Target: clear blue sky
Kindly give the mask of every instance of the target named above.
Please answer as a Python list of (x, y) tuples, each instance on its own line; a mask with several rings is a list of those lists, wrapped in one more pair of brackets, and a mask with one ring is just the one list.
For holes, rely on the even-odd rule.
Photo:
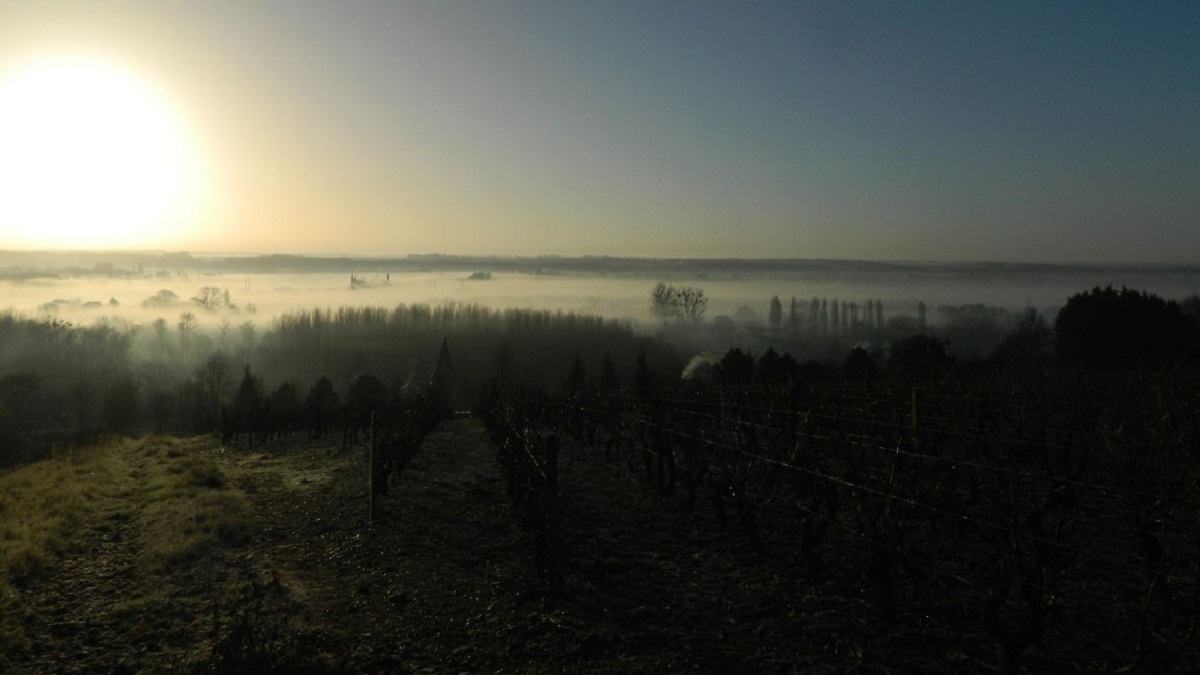
[(180, 249), (358, 253), (583, 254), (950, 260), (1200, 262), (1200, 2), (1107, 2), (326, 2), (60, 3), (54, 8), (11, 0), (0, 8), (0, 67), (36, 52), (84, 50), (121, 63), (164, 92), (192, 130), (207, 163), (210, 206), (204, 225), (173, 243)]

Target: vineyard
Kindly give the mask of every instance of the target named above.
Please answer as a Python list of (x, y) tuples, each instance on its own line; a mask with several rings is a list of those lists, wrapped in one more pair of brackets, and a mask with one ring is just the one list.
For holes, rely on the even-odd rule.
[(777, 388), (652, 388), (621, 392), (588, 391), (555, 397), (529, 391), (494, 395), (485, 413), (551, 599), (571, 595), (576, 566), (588, 564), (571, 550), (583, 533), (573, 532), (560, 514), (583, 496), (559, 486), (558, 467), (576, 457), (601, 458), (611, 470), (635, 477), (645, 511), (681, 503), (696, 521), (707, 521), (741, 538), (746, 548), (810, 597), (814, 590), (838, 598), (839, 612), (856, 617), (867, 648), (883, 668), (958, 669), (953, 660), (991, 661), (998, 672), (1194, 671), (1200, 664), (1196, 625), (1200, 592), (1200, 392), (1193, 372), (1152, 376), (1116, 375), (925, 383), (825, 384)]

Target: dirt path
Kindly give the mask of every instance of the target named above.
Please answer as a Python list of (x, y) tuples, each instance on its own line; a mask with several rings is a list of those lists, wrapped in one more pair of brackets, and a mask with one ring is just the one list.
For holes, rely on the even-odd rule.
[(98, 494), (78, 537), (70, 542), (62, 559), (53, 566), (50, 575), (22, 590), (25, 632), (30, 642), (28, 653), (11, 665), (14, 672), (46, 673), (148, 672), (185, 659), (208, 629), (207, 608), (211, 606), (209, 589), (227, 579), (219, 551), (198, 553), (192, 562), (166, 575), (152, 560), (155, 551), (147, 551), (146, 533), (171, 514), (160, 503), (168, 482), (181, 480), (176, 473), (184, 460), (198, 460), (218, 455), (219, 448), (206, 438), (164, 440), (160, 438), (123, 442), (111, 452), (112, 473), (90, 487)]
[[(837, 605), (754, 553), (742, 534), (717, 527), (715, 518), (689, 513), (678, 497), (658, 495), (617, 461), (606, 461), (601, 451), (565, 442), (561, 461), (564, 523), (568, 560), (568, 596), (548, 607), (525, 534), (518, 529), (490, 437), (478, 420), (447, 420), (427, 439), (413, 461), (393, 483), (374, 524), (367, 518), (365, 457), (329, 455), (318, 451), (249, 455), (238, 460), (237, 471), (255, 509), (253, 545), (243, 554), (261, 578), (275, 575), (299, 606), (297, 628), (306, 644), (319, 646), (319, 656), (355, 672), (462, 672), (699, 673), (786, 671), (799, 664), (835, 670), (851, 668), (859, 661), (852, 646), (836, 638), (838, 622), (825, 615)], [(812, 621), (824, 624), (823, 632), (806, 631)]]
[[(517, 627), (540, 621), (540, 588), (528, 564), (528, 549), (512, 518), (490, 440), (477, 420), (449, 420), (427, 438), (416, 458), (392, 484), (391, 496), (382, 498), (376, 522), (369, 522), (366, 495), (366, 451), (362, 448), (343, 454), (331, 451), (336, 443), (285, 443), (252, 450), (223, 449), (206, 438), (186, 440), (169, 451), (144, 444), (117, 456), (121, 483), (99, 487), (112, 492), (103, 512), (91, 514), (82, 535), (47, 577), (23, 590), (30, 650), (10, 666), (17, 673), (186, 672), (213, 667), (214, 649), (228, 659), (215, 662), (217, 671), (261, 657), (317, 672), (487, 672), (525, 659), (523, 642), (512, 636)], [(163, 520), (156, 504), (164, 496), (144, 487), (148, 475), (182, 471), (179, 465), (203, 460), (219, 467), (226, 482), (218, 492), (247, 506), (246, 529), (232, 545), (215, 547), (162, 571), (147, 563), (151, 537)]]
[(560, 461), (567, 556), (568, 597), (548, 606), (533, 567), (530, 544), (517, 526), (491, 440), (478, 420), (448, 420), (433, 432), (381, 502), (380, 514), (372, 524), (367, 517), (365, 457), (310, 451), (243, 456), (236, 468), (255, 511), (253, 543), (243, 554), (261, 578), (277, 577), (300, 607), (295, 625), (305, 644), (317, 648), (315, 657), (353, 672), (718, 673), (741, 672), (844, 671), (862, 663), (861, 646), (838, 635), (856, 630), (857, 612), (846, 613), (844, 598), (826, 596), (826, 588), (801, 581), (791, 568), (755, 553), (742, 533), (721, 529), (710, 512), (689, 513), (678, 495), (661, 495), (630, 473), (621, 460), (607, 461), (599, 450), (565, 441)]
[(131, 664), (148, 651), (150, 645), (142, 640), (147, 628), (140, 622), (129, 622), (130, 615), (143, 608), (140, 573), (137, 566), (138, 544), (125, 524), (115, 524), (111, 529), (92, 528), (76, 546), (76, 551), (63, 561), (52, 583), (37, 586), (23, 596), (32, 618), (27, 631), (38, 636), (33, 646), (32, 662), (23, 665), (31, 672), (92, 673), (97, 660)]
[(263, 574), (278, 572), (280, 582), (303, 607), (301, 629), (337, 663), (356, 672), (487, 672), (521, 658), (521, 645), (510, 636), (513, 625), (539, 613), (540, 598), (527, 561), (527, 547), (513, 521), (490, 441), (479, 421), (448, 420), (427, 438), (413, 461), (392, 484), (390, 496), (382, 497), (376, 522), (369, 522), (366, 497), (366, 463), (361, 455), (352, 459), (315, 454), (309, 457), (255, 455), (240, 466), (255, 512), (256, 531), (248, 556)]

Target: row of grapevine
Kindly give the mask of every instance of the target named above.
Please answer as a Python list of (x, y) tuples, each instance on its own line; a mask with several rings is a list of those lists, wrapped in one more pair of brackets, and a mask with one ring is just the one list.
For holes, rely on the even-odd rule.
[(543, 432), (534, 415), (535, 409), (528, 407), (522, 410), (497, 402), (488, 409), (485, 421), (492, 434), (508, 483), (508, 491), (525, 530), (530, 535), (536, 568), (546, 581), (550, 599), (560, 598), (565, 592), (565, 556), (559, 502), (558, 456), (559, 442), (557, 435)]
[(434, 398), (417, 395), (412, 397), (397, 397), (370, 415), (369, 486), (369, 512), (372, 522), (377, 515), (378, 497), (389, 494), (389, 476), (400, 473), (414, 457), (424, 437), (436, 427), (444, 413)]
[(1094, 377), (1065, 380), (949, 382), (912, 388), (891, 384), (667, 391), (516, 398), (509, 402), (531, 427), (572, 438), (570, 451), (601, 451), (644, 478), (650, 489), (684, 499), (696, 513), (712, 512), (722, 525), (739, 526), (756, 551), (794, 561), (796, 574), (816, 582), (830, 574), (849, 575), (871, 591), (880, 626), (887, 632), (915, 622), (948, 639), (989, 639), (996, 647), (1000, 672), (1066, 667), (1109, 671), (1133, 666), (1156, 672), (1200, 666), (1196, 635), (1200, 595), (1200, 402), (1192, 374), (1169, 377)]

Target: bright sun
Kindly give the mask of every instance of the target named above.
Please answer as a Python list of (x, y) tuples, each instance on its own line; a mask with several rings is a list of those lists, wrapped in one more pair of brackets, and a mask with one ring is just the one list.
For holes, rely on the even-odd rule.
[(93, 248), (133, 248), (174, 240), (196, 224), (201, 182), (197, 155), (190, 134), (161, 95), (126, 71), (96, 58), (58, 57), (29, 62), (0, 74), (0, 247)]

